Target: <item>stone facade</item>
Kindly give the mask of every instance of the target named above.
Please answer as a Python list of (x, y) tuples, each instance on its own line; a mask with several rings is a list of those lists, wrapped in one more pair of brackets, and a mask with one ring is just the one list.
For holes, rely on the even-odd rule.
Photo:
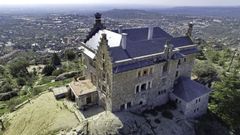
[[(184, 51), (188, 52), (195, 49), (197, 45), (185, 43), (186, 45), (178, 47), (174, 47), (174, 45), (167, 40), (162, 51), (155, 53), (128, 59), (119, 60), (119, 61), (114, 60), (110, 48), (120, 47), (116, 46), (117, 40), (121, 37), (120, 45), (123, 51), (127, 51), (127, 33), (115, 34), (107, 30), (103, 30), (101, 35), (97, 32), (93, 35), (87, 38), (93, 43), (98, 43), (98, 45), (88, 45), (86, 40), (81, 46), (85, 49), (84, 53), (85, 59), (85, 71), (87, 78), (91, 79), (92, 82), (97, 88), (99, 99), (98, 104), (108, 111), (118, 111), (143, 108), (150, 108), (164, 104), (170, 100), (175, 100), (182, 101), (172, 94), (174, 90), (173, 88), (179, 78), (184, 77), (190, 78), (195, 58), (195, 53), (187, 53), (183, 55)], [(196, 113), (191, 114), (194, 108), (198, 110), (197, 114), (201, 114), (206, 111), (208, 100), (208, 94), (201, 97), (203, 102), (199, 103), (197, 108), (194, 100), (190, 102), (183, 102), (178, 106), (183, 109), (183, 113), (190, 116), (197, 116)], [(137, 67), (125, 71), (117, 72), (119, 64), (120, 65), (129, 65), (133, 64)], [(137, 66), (145, 63), (141, 61), (151, 62), (151, 64), (143, 66)], [(152, 37), (148, 37), (147, 41), (152, 40), (153, 34)], [(99, 40), (99, 43), (94, 41)], [(153, 31), (153, 29), (149, 32)]]

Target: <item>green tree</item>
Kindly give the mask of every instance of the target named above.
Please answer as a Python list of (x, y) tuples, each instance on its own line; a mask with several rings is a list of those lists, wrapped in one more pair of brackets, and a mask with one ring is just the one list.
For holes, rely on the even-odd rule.
[(10, 72), (13, 77), (26, 77), (28, 74), (27, 67), (29, 66), (28, 62), (24, 59), (20, 59), (13, 61), (9, 64), (9, 68)]
[(5, 71), (4, 67), (0, 65), (0, 75), (3, 75)]
[(61, 60), (57, 54), (55, 52), (52, 56), (51, 60), (51, 64), (54, 66), (58, 66), (61, 65)]
[(217, 71), (214, 67), (213, 65), (208, 62), (198, 62), (194, 65), (193, 72), (198, 78), (197, 80), (201, 83), (204, 84), (213, 82), (217, 77), (218, 75)]
[(5, 83), (0, 90), (1, 93), (8, 92), (12, 91), (13, 90), (12, 86), (8, 83)]
[(46, 65), (48, 66), (45, 66), (42, 72), (44, 75), (48, 76), (52, 75), (52, 74), (55, 69), (55, 67), (51, 65)]
[(16, 78), (18, 79), (16, 80), (18, 85), (20, 86), (24, 86), (26, 83), (25, 79), (21, 77), (18, 77), (20, 78)]
[(240, 131), (240, 86), (240, 80), (239, 82), (240, 76), (238, 72), (234, 72), (222, 78), (221, 81), (216, 82), (213, 87), (214, 91), (212, 95), (212, 97), (211, 104), (215, 106), (215, 107), (211, 109), (219, 116), (232, 128), (234, 132), (239, 133)]
[(64, 56), (68, 59), (67, 60), (71, 61), (75, 59), (76, 55), (75, 54), (72, 50), (66, 50), (64, 55), (66, 55)]

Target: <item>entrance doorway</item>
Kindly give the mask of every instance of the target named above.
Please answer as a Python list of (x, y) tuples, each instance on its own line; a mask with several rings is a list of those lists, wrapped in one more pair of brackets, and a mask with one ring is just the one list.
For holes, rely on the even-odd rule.
[(90, 96), (86, 98), (86, 104), (90, 104), (92, 101), (92, 100), (91, 96)]

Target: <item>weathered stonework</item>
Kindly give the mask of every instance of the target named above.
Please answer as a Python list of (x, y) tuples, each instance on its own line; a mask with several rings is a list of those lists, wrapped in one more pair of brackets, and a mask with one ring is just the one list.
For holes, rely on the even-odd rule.
[[(174, 42), (179, 46), (175, 47), (174, 46), (171, 41), (167, 40), (164, 46), (162, 46), (161, 51), (144, 55), (140, 55), (137, 57), (132, 57), (128, 53), (127, 39), (128, 33), (116, 33), (106, 30), (102, 30), (91, 37), (87, 37), (90, 41), (86, 40), (82, 45), (87, 50), (85, 53), (85, 66), (86, 64), (85, 72), (88, 79), (91, 79), (92, 82), (97, 88), (99, 99), (98, 104), (106, 110), (111, 111), (133, 110), (141, 108), (150, 108), (164, 104), (170, 100), (182, 100), (172, 94), (174, 91), (174, 87), (178, 80), (182, 77), (190, 78), (195, 59), (196, 47), (192, 42), (187, 43), (185, 38), (182, 46), (177, 43), (181, 38)], [(208, 93), (205, 95), (200, 95), (203, 101), (198, 104), (198, 113), (192, 114), (192, 109), (196, 107), (193, 101), (185, 103), (184, 102), (178, 107), (184, 109), (183, 113), (192, 117), (202, 113), (206, 111), (208, 100)], [(125, 52), (127, 56), (122, 56), (116, 52), (118, 57), (129, 57), (124, 59), (116, 60), (112, 57), (112, 48), (122, 48), (118, 51)], [(123, 67), (127, 66), (128, 70), (123, 70), (118, 72), (119, 65)], [(147, 41), (152, 40), (152, 36), (151, 38), (146, 39), (146, 43), (152, 43)], [(186, 51), (186, 55), (182, 52)], [(130, 67), (133, 63), (134, 67)], [(149, 30), (150, 32), (154, 30)], [(189, 40), (192, 40), (188, 37)]]

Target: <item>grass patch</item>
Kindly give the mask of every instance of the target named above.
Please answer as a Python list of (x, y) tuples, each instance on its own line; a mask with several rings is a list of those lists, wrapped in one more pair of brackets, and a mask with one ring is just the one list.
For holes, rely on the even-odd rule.
[(56, 76), (43, 76), (39, 82), (38, 85), (42, 85), (48, 83), (49, 83), (56, 78), (54, 77)]

